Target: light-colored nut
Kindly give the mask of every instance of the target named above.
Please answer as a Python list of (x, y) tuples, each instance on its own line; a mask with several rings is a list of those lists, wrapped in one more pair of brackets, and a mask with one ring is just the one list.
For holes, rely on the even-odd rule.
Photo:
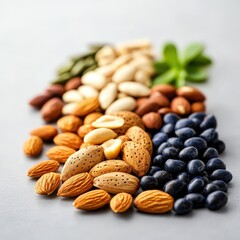
[(98, 90), (101, 90), (107, 83), (108, 82), (105, 76), (102, 74), (98, 72), (93, 71), (89, 71), (89, 72), (85, 74), (82, 78), (82, 83), (88, 85), (92, 86), (93, 87)]
[(83, 98), (87, 98), (98, 97), (99, 93), (94, 87), (86, 85), (83, 85), (79, 87), (78, 90), (78, 91)]
[(111, 65), (102, 66), (97, 68), (95, 71), (103, 75), (107, 78), (112, 76), (116, 70), (116, 67), (113, 66), (113, 64), (109, 64)]
[(135, 73), (134, 78), (134, 80), (137, 82), (141, 83), (146, 86), (149, 87), (151, 83), (151, 80), (149, 76), (145, 71), (139, 70)]
[(129, 96), (125, 93), (119, 92), (117, 95), (118, 100), (120, 98), (127, 97)]
[(131, 140), (128, 136), (124, 135), (121, 135), (116, 138), (119, 139), (122, 141), (122, 144), (128, 141), (132, 141)]
[(89, 113), (84, 119), (84, 125), (88, 124), (92, 124), (94, 121), (103, 116), (103, 114), (99, 112), (92, 112), (94, 113)]
[(98, 51), (95, 57), (95, 58), (97, 61), (100, 67), (101, 66), (106, 65), (111, 63), (116, 57), (116, 53), (114, 49), (110, 46), (106, 46), (108, 45), (105, 46)]
[(80, 149), (82, 149), (90, 146), (94, 144), (86, 143), (83, 142), (80, 147)]
[(159, 113), (153, 112), (152, 112), (145, 114), (142, 118), (142, 120), (144, 124), (147, 127), (145, 128), (152, 129), (157, 129), (159, 130), (162, 125), (162, 119)]
[(112, 81), (118, 83), (122, 82), (129, 81), (133, 80), (135, 72), (136, 72), (136, 67), (135, 69), (134, 65), (128, 64), (126, 65), (124, 65), (121, 67), (114, 73), (112, 77)]
[(66, 92), (65, 92), (62, 97), (63, 101), (66, 103), (77, 102), (81, 102), (83, 100), (83, 96), (76, 90), (70, 90)]
[(118, 154), (119, 155), (121, 148), (122, 143), (121, 139), (111, 139), (109, 140), (108, 140), (101, 145), (104, 149), (104, 154), (106, 159), (113, 159), (117, 158)]
[(80, 126), (77, 132), (80, 137), (83, 138), (84, 138), (86, 134), (87, 134), (93, 130), (95, 129), (91, 124), (88, 124)]
[(119, 91), (127, 94), (134, 97), (142, 97), (149, 96), (150, 92), (149, 88), (142, 84), (137, 82), (133, 82), (128, 81), (124, 82), (123, 82), (118, 85), (118, 89)]
[(134, 98), (130, 97), (124, 97), (119, 99), (114, 102), (107, 108), (105, 113), (107, 114), (111, 114), (120, 111), (131, 111), (135, 109), (136, 105), (136, 100)]
[(120, 117), (109, 115), (106, 115), (102, 116), (96, 120), (97, 121), (92, 122), (92, 126), (96, 128), (104, 128), (115, 129), (123, 126), (124, 124), (124, 119)]
[(125, 54), (123, 55), (122, 55), (117, 58), (112, 62), (111, 67), (112, 65), (115, 69), (115, 71), (119, 68), (126, 64), (132, 60), (132, 55), (130, 54)]

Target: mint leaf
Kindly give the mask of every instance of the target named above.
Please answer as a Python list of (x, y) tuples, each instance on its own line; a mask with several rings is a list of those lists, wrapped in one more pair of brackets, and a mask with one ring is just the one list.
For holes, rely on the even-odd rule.
[(189, 63), (188, 66), (199, 67), (204, 67), (208, 66), (212, 64), (212, 60), (208, 57), (203, 55), (201, 55), (199, 56)]
[(182, 60), (184, 65), (185, 65), (192, 61), (198, 57), (202, 54), (204, 50), (204, 46), (201, 44), (197, 43), (193, 43), (189, 45), (188, 45), (186, 49), (183, 51)]
[(158, 84), (165, 83), (171, 83), (175, 78), (176, 80), (177, 74), (177, 73), (176, 69), (171, 69), (167, 71), (161, 75), (157, 76), (153, 81), (153, 85), (152, 83), (153, 86)]
[(169, 71), (169, 65), (166, 63), (158, 61), (159, 62), (154, 62), (153, 65), (154, 68), (156, 73), (159, 74), (161, 74), (167, 71), (168, 69)]
[(189, 72), (188, 70), (186, 78), (188, 81), (197, 82), (202, 82), (206, 81), (208, 76), (207, 73), (204, 69), (200, 68), (194, 68), (196, 69), (191, 69)]
[(163, 49), (163, 55), (164, 59), (166, 62), (167, 63), (174, 67), (178, 66), (179, 65), (177, 49), (175, 45), (171, 43), (167, 43), (167, 45), (166, 43)]

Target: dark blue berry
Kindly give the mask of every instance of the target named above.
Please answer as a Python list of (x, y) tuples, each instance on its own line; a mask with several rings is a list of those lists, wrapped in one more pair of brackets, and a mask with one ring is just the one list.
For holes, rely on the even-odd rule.
[(174, 179), (176, 180), (172, 180), (168, 182), (164, 185), (163, 190), (175, 198), (180, 197), (178, 196), (183, 196), (185, 194), (186, 188), (186, 183), (178, 179)]
[(169, 113), (165, 115), (163, 119), (163, 122), (166, 124), (170, 123), (175, 124), (179, 119), (180, 121), (180, 117), (177, 115), (173, 113)]
[(204, 158), (202, 159), (206, 161), (213, 158), (217, 158), (219, 156), (218, 152), (215, 148), (211, 147), (210, 147), (208, 148), (207, 148), (205, 152), (204, 152), (202, 156)]
[(178, 156), (179, 150), (177, 148), (173, 147), (169, 147), (165, 148), (162, 152), (162, 156), (167, 159), (172, 158), (176, 158)]
[(162, 170), (159, 171), (155, 173), (154, 173), (153, 177), (157, 180), (158, 184), (158, 187), (162, 188), (166, 182), (170, 181), (172, 178), (171, 174), (169, 172)]
[(170, 147), (172, 146), (167, 142), (165, 142), (161, 144), (158, 148), (156, 152), (158, 155), (161, 154), (162, 154), (162, 152), (165, 148)]
[(221, 159), (217, 158), (211, 158), (213, 159), (209, 159), (207, 162), (205, 167), (207, 172), (211, 173), (212, 172), (218, 169), (226, 169), (226, 165), (225, 164)]
[(198, 159), (194, 159), (194, 160), (189, 161), (187, 165), (187, 169), (188, 173), (189, 173), (194, 176), (199, 175), (201, 175), (205, 169), (205, 164), (203, 163), (204, 162)]
[(183, 147), (183, 142), (180, 138), (176, 137), (172, 137), (168, 139), (167, 142), (171, 144), (171, 146), (176, 147), (174, 148), (182, 149)]
[(205, 203), (205, 198), (202, 194), (198, 193), (189, 193), (191, 194), (187, 194), (185, 197), (187, 200), (192, 202), (194, 210), (195, 209), (204, 207)]
[(204, 186), (205, 185), (209, 183), (209, 179), (207, 177), (203, 176), (197, 176), (193, 178), (193, 180), (196, 179), (200, 179), (204, 182)]
[(182, 118), (184, 119), (181, 119), (177, 122), (175, 126), (175, 130), (176, 130), (187, 127), (192, 128), (196, 127), (195, 126), (194, 122), (190, 119), (186, 118)]
[(191, 147), (187, 147), (181, 150), (178, 157), (183, 160), (187, 161), (198, 158), (198, 152), (197, 148), (190, 146)]
[(140, 181), (140, 185), (142, 189), (142, 190), (146, 190), (157, 189), (158, 187), (158, 183), (156, 179), (152, 176), (143, 176)]
[(202, 152), (206, 150), (207, 148), (207, 144), (205, 140), (199, 137), (193, 137), (188, 139), (184, 142), (184, 146), (186, 147), (193, 146), (197, 148), (198, 150), (198, 151)]
[(221, 208), (225, 205), (226, 205), (226, 204), (228, 200), (227, 194), (224, 192), (219, 190), (209, 194), (206, 199), (206, 207), (211, 210), (217, 210)]
[(152, 176), (154, 173), (161, 170), (161, 168), (157, 166), (151, 166), (150, 171), (149, 169), (148, 175)]
[(186, 183), (188, 183), (191, 179), (191, 178), (190, 174), (186, 172), (181, 172), (183, 173), (179, 173), (177, 176), (177, 180), (178, 179)]
[(175, 213), (179, 215), (183, 215), (187, 214), (191, 212), (193, 207), (193, 203), (185, 198), (181, 198), (175, 201), (173, 209)]
[(187, 192), (190, 193), (200, 193), (203, 189), (205, 184), (203, 180), (199, 179), (194, 179), (190, 181), (187, 187)]
[(202, 112), (195, 112), (197, 113), (192, 113), (191, 116), (190, 114), (188, 118), (192, 119), (195, 118), (201, 121), (203, 121), (206, 116), (206, 114)]
[(211, 182), (213, 184), (218, 186), (219, 188), (219, 190), (226, 192), (228, 191), (228, 189), (227, 185), (224, 181), (220, 180), (215, 180)]
[(155, 149), (160, 145), (168, 140), (168, 137), (166, 133), (160, 132), (156, 134), (155, 134), (152, 139), (153, 145)]
[(163, 167), (165, 162), (166, 162), (166, 160), (162, 155), (158, 155), (154, 157), (152, 161), (152, 164), (155, 166), (159, 167)]
[(211, 175), (210, 174), (210, 179), (213, 180), (221, 180), (225, 182), (225, 183), (229, 183), (232, 179), (232, 175), (229, 171), (222, 169), (218, 169), (214, 171), (213, 171)]
[(164, 167), (164, 169), (173, 175), (176, 175), (180, 173), (181, 172), (183, 172), (186, 168), (186, 163), (183, 161), (175, 159), (169, 159), (165, 162)]
[(191, 119), (194, 124), (194, 127), (193, 128), (197, 131), (199, 131), (199, 127), (201, 123), (201, 121), (200, 120), (196, 118), (193, 118)]
[(174, 136), (174, 127), (175, 129), (174, 124), (170, 123), (165, 125), (161, 128), (161, 130), (160, 131), (167, 134), (169, 136)]
[(195, 136), (196, 134), (195, 130), (191, 128), (187, 127), (183, 128), (181, 128), (175, 131), (175, 133), (180, 139), (184, 141)]
[(224, 142), (220, 140), (218, 140), (214, 145), (214, 149), (215, 147), (220, 155), (222, 152), (224, 152), (224, 151), (226, 147)]
[(220, 190), (218, 186), (212, 183), (210, 183), (206, 185), (203, 190), (203, 194), (206, 196), (215, 191)]
[(202, 131), (203, 131), (210, 128), (214, 128), (214, 130), (217, 126), (217, 121), (215, 117), (216, 116), (211, 115), (207, 115), (209, 116), (206, 116), (200, 125), (201, 132)]
[(218, 138), (218, 134), (214, 128), (209, 128), (211, 129), (208, 129), (204, 131), (200, 134), (200, 137), (204, 139), (207, 143), (210, 146), (217, 142)]

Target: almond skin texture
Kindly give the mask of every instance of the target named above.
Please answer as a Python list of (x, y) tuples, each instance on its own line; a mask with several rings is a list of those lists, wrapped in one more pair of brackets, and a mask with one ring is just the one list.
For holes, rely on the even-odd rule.
[(64, 95), (65, 90), (63, 85), (59, 84), (52, 84), (54, 85), (49, 85), (46, 90), (46, 92), (50, 93), (51, 94), (53, 95), (51, 96), (58, 97), (62, 97), (63, 93)]
[(80, 149), (82, 149), (90, 146), (94, 144), (86, 143), (83, 142), (80, 147)]
[(172, 113), (173, 112), (171, 108), (163, 107), (165, 108), (160, 108), (158, 111), (158, 113), (162, 116), (163, 116), (168, 113)]
[(206, 99), (203, 93), (198, 89), (194, 87), (190, 86), (183, 86), (177, 89), (177, 95), (185, 98), (190, 101), (204, 101)]
[(56, 145), (61, 146), (65, 146), (78, 150), (83, 142), (81, 138), (77, 135), (73, 133), (67, 132), (65, 133), (61, 133), (56, 136), (55, 136), (53, 140)]
[(192, 102), (191, 108), (192, 112), (205, 112), (206, 111), (206, 107), (204, 103), (205, 102), (194, 102), (193, 104)]
[(150, 99), (157, 103), (159, 106), (160, 107), (169, 107), (170, 105), (170, 103), (167, 97), (161, 93), (159, 92), (153, 92), (150, 97)]
[(77, 89), (80, 85), (81, 87), (81, 78), (77, 77), (71, 79), (66, 83), (65, 88), (66, 91), (74, 89)]
[(125, 192), (131, 194), (135, 194), (139, 187), (139, 179), (136, 177), (130, 174), (121, 172), (110, 172), (112, 173), (107, 173), (94, 178), (93, 185), (98, 188), (102, 189), (110, 193), (116, 194), (118, 193)]
[(92, 124), (92, 122), (93, 122), (102, 116), (103, 116), (103, 114), (99, 112), (95, 112), (88, 114), (84, 119), (84, 125), (88, 124)]
[(144, 176), (148, 171), (150, 167), (151, 159), (149, 152), (140, 145), (137, 143), (130, 141), (132, 142), (126, 142), (123, 144), (122, 153), (123, 160), (131, 166), (134, 174), (139, 177)]
[(191, 113), (191, 106), (187, 99), (186, 99), (182, 97), (176, 97), (172, 100), (171, 104), (171, 108), (174, 113), (181, 115), (187, 115)]
[(151, 93), (155, 92), (159, 92), (166, 96), (169, 99), (173, 99), (171, 98), (175, 97), (176, 93), (176, 88), (173, 86), (169, 84), (160, 84), (156, 86), (155, 86), (151, 89)]
[(89, 172), (91, 176), (96, 177), (97, 177), (101, 175), (112, 172), (120, 172), (131, 173), (132, 169), (130, 165), (129, 165), (125, 162), (122, 160), (108, 160), (101, 162), (94, 166)]
[(160, 114), (153, 112), (152, 112), (145, 114), (142, 118), (142, 120), (147, 129), (160, 129), (160, 128), (162, 125), (162, 116), (161, 118)]
[(131, 206), (132, 204), (132, 196), (130, 194), (126, 193), (119, 193), (112, 198), (110, 202), (110, 208), (111, 208), (113, 212), (118, 213), (126, 212)]
[(57, 173), (49, 172), (51, 173), (47, 173), (40, 177), (36, 183), (35, 190), (36, 193), (42, 195), (49, 195), (53, 193), (58, 187), (60, 184), (61, 178), (60, 180), (60, 175), (61, 174)]
[(81, 173), (74, 176), (73, 176), (64, 182), (59, 189), (57, 194), (58, 196), (67, 197), (73, 197), (78, 196), (83, 193), (87, 192), (89, 190), (93, 187), (93, 179), (89, 173)]
[(85, 193), (81, 195), (73, 202), (73, 206), (78, 209), (92, 211), (90, 210), (95, 210), (100, 208), (104, 206), (110, 202), (111, 198), (111, 197), (106, 191), (97, 189), (98, 190), (93, 190)]
[(151, 99), (150, 99), (144, 103), (137, 108), (135, 112), (141, 117), (146, 114), (150, 112), (155, 112), (160, 108), (159, 104), (155, 101)]
[(51, 172), (53, 172), (57, 171), (60, 165), (59, 162), (58, 162), (54, 160), (45, 160), (47, 161), (42, 161), (34, 165), (28, 170), (27, 175), (30, 177), (34, 178), (38, 178), (45, 174)]
[(77, 132), (80, 137), (83, 138), (84, 138), (86, 134), (87, 134), (95, 129), (91, 124), (86, 124), (88, 125), (84, 125), (80, 126)]
[(39, 155), (41, 152), (43, 148), (43, 142), (40, 137), (36, 136), (30, 136), (26, 142), (24, 143), (23, 150), (26, 155), (31, 157), (35, 157)]
[(34, 97), (29, 101), (29, 105), (30, 105), (35, 108), (40, 109), (41, 109), (44, 104), (53, 97), (51, 93), (45, 92), (46, 93), (40, 94)]
[(69, 156), (76, 152), (77, 151), (73, 149), (65, 146), (55, 146), (51, 148), (46, 152), (47, 157), (50, 159), (55, 160), (61, 163), (65, 163)]
[(69, 157), (66, 162), (62, 170), (62, 180), (64, 181), (75, 175), (79, 173), (87, 172), (94, 166), (100, 162), (104, 160), (104, 152), (102, 147), (94, 145), (81, 149), (75, 153), (70, 156)]
[(136, 208), (140, 211), (150, 213), (161, 213), (159, 214), (165, 213), (169, 211), (173, 208), (173, 203), (174, 201), (171, 195), (169, 195), (169, 194), (159, 190), (146, 190), (148, 191), (144, 191), (137, 196), (134, 201), (134, 204)]
[(46, 125), (39, 127), (32, 130), (30, 133), (32, 135), (40, 137), (43, 141), (51, 141), (58, 133), (57, 129), (54, 126), (50, 125)]
[(73, 115), (69, 115), (65, 116), (61, 118), (57, 121), (57, 125), (59, 129), (60, 128), (62, 132), (75, 132), (73, 133), (77, 132), (78, 128), (82, 125), (82, 120), (80, 118)]

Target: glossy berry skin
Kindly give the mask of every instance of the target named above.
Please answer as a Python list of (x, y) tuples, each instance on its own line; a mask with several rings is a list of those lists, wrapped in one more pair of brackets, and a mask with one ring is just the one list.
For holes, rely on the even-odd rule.
[(194, 160), (189, 161), (187, 165), (187, 169), (188, 173), (192, 175), (192, 176), (201, 175), (205, 169), (205, 164), (203, 163), (204, 162), (198, 159), (194, 159)]
[(213, 180), (221, 180), (225, 182), (226, 184), (230, 182), (232, 179), (232, 175), (229, 171), (222, 169), (218, 169), (214, 171), (213, 171), (211, 175), (210, 174), (210, 179)]
[(200, 125), (201, 132), (202, 131), (203, 131), (210, 128), (214, 128), (214, 130), (217, 126), (217, 121), (215, 117), (216, 116), (211, 115), (207, 115), (204, 119)]
[(183, 160), (186, 161), (187, 161), (198, 158), (198, 152), (197, 148), (190, 146), (191, 147), (187, 147), (181, 150), (178, 157)]
[(205, 167), (207, 172), (211, 173), (212, 172), (218, 169), (226, 169), (226, 165), (225, 164), (221, 159), (217, 158), (211, 158), (213, 159), (209, 159), (207, 162)]
[(174, 124), (170, 123), (165, 125), (161, 128), (161, 132), (165, 133), (169, 136), (174, 136), (174, 128), (175, 130)]
[(165, 115), (163, 119), (164, 124), (166, 124), (170, 123), (175, 124), (177, 121), (181, 119), (177, 114), (171, 113), (169, 113)]
[(168, 139), (167, 142), (172, 146), (176, 148), (181, 149), (183, 148), (183, 142), (180, 138), (176, 137), (172, 137)]
[(214, 148), (211, 147), (207, 148), (205, 152), (204, 152), (202, 157), (204, 161), (206, 161), (213, 158), (218, 158), (219, 155), (217, 150)]
[(175, 130), (176, 130), (187, 127), (192, 128), (196, 127), (195, 126), (194, 122), (190, 119), (186, 118), (182, 118), (184, 119), (181, 119), (177, 122), (175, 126)]
[(183, 161), (175, 159), (169, 159), (165, 162), (164, 167), (165, 170), (173, 175), (175, 175), (179, 174), (179, 173), (184, 171), (186, 168), (186, 163)]
[(175, 180), (172, 180), (168, 182), (164, 185), (163, 190), (169, 194), (174, 198), (176, 199), (177, 198), (184, 195), (186, 191), (186, 183), (183, 182), (178, 179), (173, 179)]
[(198, 132), (200, 128), (199, 127), (201, 123), (201, 121), (200, 120), (196, 118), (193, 118), (191, 119), (194, 125), (194, 127), (193, 128)]
[(202, 194), (198, 193), (189, 193), (191, 194), (187, 194), (185, 197), (188, 201), (192, 202), (194, 210), (195, 209), (196, 209), (204, 207), (205, 203), (205, 198)]
[(167, 142), (165, 142), (163, 143), (158, 147), (157, 152), (156, 150), (157, 155), (162, 154), (162, 152), (165, 148), (170, 147), (172, 146)]
[(153, 165), (159, 167), (163, 167), (166, 161), (166, 159), (161, 155), (157, 155), (153, 158), (152, 163)]
[(187, 187), (187, 192), (190, 193), (199, 193), (203, 190), (204, 186), (205, 185), (203, 180), (199, 179), (194, 179), (190, 181)]
[(160, 133), (155, 134), (152, 139), (153, 145), (155, 149), (163, 143), (167, 141), (168, 139), (168, 137), (166, 133), (158, 132)]
[(150, 171), (149, 169), (148, 175), (152, 176), (154, 173), (161, 170), (161, 168), (157, 166), (151, 166)]
[(185, 198), (179, 198), (179, 199), (175, 201), (173, 209), (176, 214), (179, 215), (183, 215), (187, 214), (191, 212), (193, 208), (193, 203), (187, 199)]
[(177, 148), (173, 147), (169, 147), (165, 148), (162, 152), (162, 156), (167, 159), (172, 158), (176, 158), (178, 156), (179, 152), (179, 150)]
[(209, 194), (206, 199), (206, 207), (211, 210), (217, 210), (221, 208), (225, 205), (226, 205), (226, 204), (228, 200), (227, 194), (224, 192), (219, 190)]
[(140, 181), (140, 185), (142, 189), (142, 190), (146, 190), (157, 189), (158, 187), (158, 183), (156, 179), (152, 176), (143, 176)]
[(184, 143), (184, 147), (186, 147), (193, 146), (197, 148), (199, 152), (204, 152), (207, 148), (207, 142), (203, 139), (199, 137), (194, 137), (187, 139)]
[(185, 172), (182, 172), (177, 175), (177, 179), (178, 179), (186, 183), (188, 183), (191, 179), (191, 175), (189, 173)]
[(200, 137), (204, 139), (210, 147), (211, 144), (212, 145), (217, 142), (218, 138), (218, 134), (214, 128), (209, 128), (211, 129), (208, 129), (202, 132), (199, 136)]
[(204, 196), (206, 196), (215, 191), (220, 190), (218, 186), (211, 183), (208, 184), (204, 187), (203, 192)]
[(206, 114), (202, 112), (195, 112), (197, 113), (192, 113), (191, 116), (190, 114), (188, 118), (192, 119), (195, 118), (201, 121), (203, 121), (206, 116)]
[(222, 152), (224, 152), (224, 151), (226, 147), (224, 142), (220, 140), (218, 140), (214, 145), (214, 149), (215, 147), (220, 155)]
[(209, 179), (207, 177), (203, 176), (197, 176), (192, 179), (192, 180), (196, 179), (200, 179), (204, 182), (204, 186), (205, 185), (209, 183)]
[(162, 188), (165, 184), (167, 182), (173, 179), (172, 178), (172, 177), (170, 173), (164, 170), (161, 170), (153, 174), (153, 177), (157, 180), (158, 184), (158, 187)]
[(219, 190), (226, 192), (228, 191), (228, 189), (227, 185), (224, 181), (220, 180), (215, 180), (211, 182), (213, 184), (219, 187)]
[(175, 131), (175, 133), (180, 139), (184, 141), (197, 135), (196, 134), (196, 133), (194, 129), (187, 127), (183, 128), (181, 128)]

